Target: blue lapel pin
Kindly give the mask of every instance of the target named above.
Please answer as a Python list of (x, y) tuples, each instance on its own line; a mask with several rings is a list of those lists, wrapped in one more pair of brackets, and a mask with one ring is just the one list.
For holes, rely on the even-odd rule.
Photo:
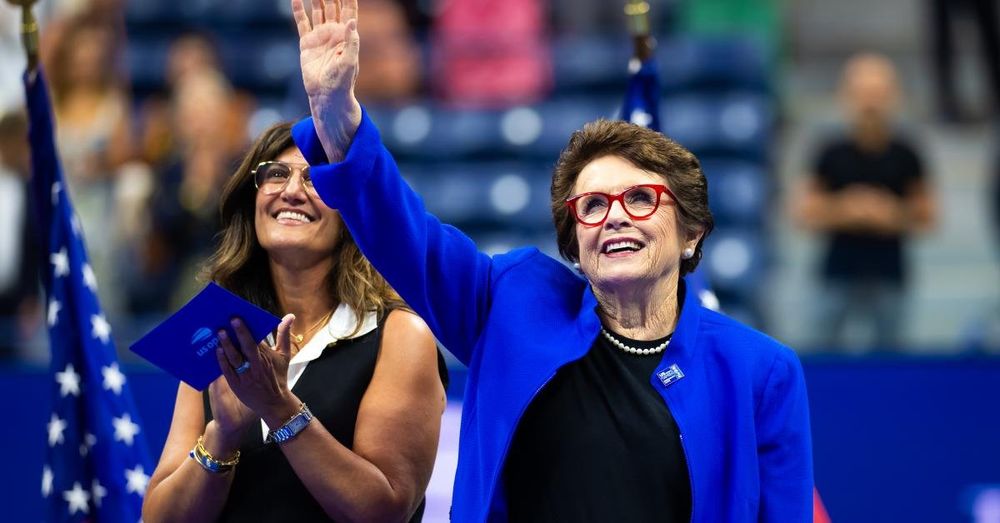
[(658, 373), (657, 376), (665, 388), (668, 387), (681, 379), (685, 376), (677, 364), (673, 364), (665, 370)]

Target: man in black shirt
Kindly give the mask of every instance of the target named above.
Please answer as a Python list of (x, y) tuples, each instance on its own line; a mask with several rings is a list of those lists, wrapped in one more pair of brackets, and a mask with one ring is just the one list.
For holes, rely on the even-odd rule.
[(848, 115), (848, 133), (830, 141), (821, 148), (814, 169), (796, 203), (796, 217), (805, 227), (827, 235), (828, 248), (822, 270), (825, 285), (824, 292), (818, 299), (821, 315), (815, 327), (819, 343), (828, 349), (842, 347), (844, 329), (849, 317), (853, 316), (870, 325), (874, 332), (873, 346), (883, 349), (898, 349), (907, 275), (904, 242), (911, 233), (929, 229), (934, 223), (935, 207), (919, 153), (892, 129), (892, 115), (900, 94), (893, 65), (883, 56), (864, 54), (851, 58), (845, 66), (839, 95)]

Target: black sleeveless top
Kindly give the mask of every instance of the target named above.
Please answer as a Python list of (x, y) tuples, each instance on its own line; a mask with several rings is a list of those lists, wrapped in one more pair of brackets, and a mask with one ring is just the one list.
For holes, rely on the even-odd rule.
[[(600, 334), (584, 357), (561, 368), (530, 403), (519, 423), (506, 459), (504, 480), (509, 520), (521, 523), (528, 522), (690, 522), (692, 495), (687, 466), (678, 428), (667, 406), (650, 380), (663, 355), (635, 355), (619, 350)], [(666, 340), (638, 341), (615, 335), (626, 344), (643, 349), (653, 348)]]
[[(308, 491), (286, 459), (278, 445), (263, 442), (259, 418), (243, 435), (240, 447), (240, 461), (235, 470), (235, 476), (219, 521), (258, 521), (262, 522), (311, 521), (331, 521), (320, 505)], [(383, 316), (375, 329), (359, 337), (338, 341), (327, 346), (318, 358), (308, 363), (292, 390), (309, 407), (315, 418), (312, 423), (320, 422), (333, 437), (347, 448), (352, 448), (359, 406), (373, 376), (380, 345), (385, 316)], [(447, 389), (447, 370), (439, 350), (438, 365), (442, 381)], [(410, 522), (422, 521), (425, 502), (421, 501)], [(207, 424), (212, 418), (207, 391), (203, 395)]]

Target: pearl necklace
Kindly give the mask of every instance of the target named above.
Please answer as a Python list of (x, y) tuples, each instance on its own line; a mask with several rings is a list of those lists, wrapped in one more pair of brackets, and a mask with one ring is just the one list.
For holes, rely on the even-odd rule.
[(625, 344), (611, 335), (606, 329), (602, 327), (601, 332), (604, 337), (613, 345), (627, 353), (638, 355), (652, 355), (660, 353), (664, 351), (670, 342), (670, 337), (657, 346), (647, 349), (639, 349)]

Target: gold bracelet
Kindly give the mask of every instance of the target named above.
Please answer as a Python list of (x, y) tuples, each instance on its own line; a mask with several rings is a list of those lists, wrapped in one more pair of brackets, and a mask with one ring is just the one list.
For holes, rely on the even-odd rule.
[(195, 446), (189, 453), (189, 457), (193, 459), (206, 470), (213, 473), (222, 473), (231, 470), (239, 461), (241, 451), (237, 450), (234, 456), (228, 460), (218, 460), (211, 455), (203, 445), (203, 436), (200, 435)]

